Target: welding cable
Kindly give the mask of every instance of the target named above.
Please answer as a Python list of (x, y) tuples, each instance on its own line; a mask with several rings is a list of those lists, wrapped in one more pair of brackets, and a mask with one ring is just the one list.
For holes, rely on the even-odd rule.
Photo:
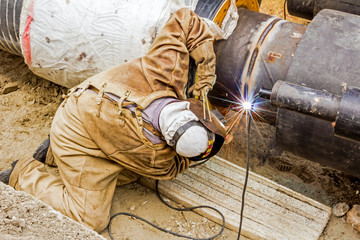
[(220, 231), (215, 235), (211, 237), (207, 238), (195, 238), (184, 235), (179, 234), (165, 229), (152, 223), (149, 221), (143, 218), (133, 214), (125, 212), (120, 212), (113, 215), (110, 219), (108, 226), (108, 232), (111, 240), (114, 240), (112, 235), (111, 232), (111, 223), (114, 218), (120, 215), (124, 215), (133, 217), (142, 221), (166, 233), (167, 233), (180, 237), (195, 240), (210, 240), (215, 238), (221, 235), (224, 230), (225, 226), (225, 218), (223, 214), (217, 209), (213, 207), (204, 205), (186, 208), (177, 208), (170, 205), (162, 198), (159, 192), (158, 186), (159, 180), (157, 180), (156, 183), (156, 193), (159, 199), (168, 207), (174, 210), (179, 211), (189, 211), (200, 208), (207, 208), (217, 212), (221, 217), (222, 219), (222, 227)]
[(245, 202), (245, 195), (248, 181), (250, 160), (250, 143), (251, 145), (250, 138), (251, 120), (251, 113), (249, 110), (249, 115), (247, 129), (247, 153), (246, 172), (245, 179), (243, 188), (242, 197), (241, 207), (240, 216), (240, 220), (238, 234), (237, 240), (239, 240), (241, 235), (242, 224), (243, 220), (243, 214)]

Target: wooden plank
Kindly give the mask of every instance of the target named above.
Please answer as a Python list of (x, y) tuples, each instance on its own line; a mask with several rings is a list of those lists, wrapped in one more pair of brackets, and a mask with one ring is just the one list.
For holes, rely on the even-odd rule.
[[(250, 172), (246, 196), (242, 234), (247, 237), (253, 239), (288, 239), (305, 240), (318, 239), (326, 225), (331, 215), (331, 208), (326, 206), (261, 176)], [(213, 157), (209, 162), (195, 168), (192, 168), (180, 175), (175, 180), (167, 181), (161, 181), (159, 185), (160, 192), (169, 198), (186, 206), (205, 205), (213, 206), (221, 211), (224, 215), (226, 219), (226, 227), (237, 232), (240, 217), (241, 197), (245, 175), (244, 169), (225, 160), (219, 157)], [(220, 224), (222, 219), (214, 211), (207, 209), (198, 209), (198, 213)], [(149, 185), (148, 181), (145, 185)]]

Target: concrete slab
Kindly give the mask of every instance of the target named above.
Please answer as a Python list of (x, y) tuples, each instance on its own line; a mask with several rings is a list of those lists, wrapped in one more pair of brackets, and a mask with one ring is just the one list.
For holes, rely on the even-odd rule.
[[(253, 239), (294, 239), (298, 240), (302, 239), (307, 240), (318, 239), (323, 231), (331, 215), (331, 208), (280, 185), (261, 176), (250, 172), (245, 201), (245, 205), (242, 234), (247, 237)], [(237, 232), (240, 217), (241, 197), (246, 170), (219, 157), (214, 157), (205, 164), (189, 170), (180, 175), (177, 179), (170, 181), (160, 181), (159, 186), (160, 192), (169, 198), (181, 203), (185, 206), (205, 205), (209, 205), (218, 209), (225, 215), (226, 221), (226, 227)], [(203, 210), (197, 210), (198, 213), (209, 218), (218, 223), (221, 223), (221, 218), (214, 212), (208, 209)], [(147, 180), (141, 180), (147, 185), (152, 184)]]
[(27, 193), (20, 191), (16, 191), (11, 187), (0, 182), (0, 235), (2, 240), (10, 240), (23, 239), (29, 240), (48, 239), (71, 240), (75, 239), (96, 240), (105, 240), (106, 238), (65, 216)]

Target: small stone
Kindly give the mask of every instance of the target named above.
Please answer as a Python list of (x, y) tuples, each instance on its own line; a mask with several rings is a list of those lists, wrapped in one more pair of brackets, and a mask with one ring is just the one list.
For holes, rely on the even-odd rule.
[(130, 209), (132, 211), (134, 211), (136, 207), (135, 206), (131, 206)]
[(4, 87), (3, 92), (2, 90), (2, 94), (6, 94), (16, 91), (18, 89), (19, 85), (18, 83), (7, 83)]
[(354, 205), (352, 209), (347, 213), (347, 220), (346, 220), (348, 224), (349, 224), (355, 229), (359, 232), (360, 232), (360, 205)]
[(359, 194), (359, 190), (356, 190), (356, 194)]
[(347, 204), (343, 202), (342, 203), (338, 203), (333, 207), (332, 212), (333, 210), (333, 215), (337, 217), (343, 217), (349, 210), (350, 209), (348, 204)]

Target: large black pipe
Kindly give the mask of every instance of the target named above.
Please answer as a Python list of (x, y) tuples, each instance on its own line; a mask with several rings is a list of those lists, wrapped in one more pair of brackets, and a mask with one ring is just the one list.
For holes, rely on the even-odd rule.
[[(324, 10), (317, 15), (307, 29), (303, 26), (281, 20), (277, 20), (268, 16), (246, 10), (239, 10), (240, 17), (238, 25), (229, 40), (218, 42), (215, 47), (217, 58), (217, 70), (218, 82), (211, 94), (216, 105), (227, 107), (236, 105), (230, 101), (236, 102), (243, 95), (257, 93), (261, 87), (271, 89), (276, 81), (281, 79), (300, 85), (342, 96), (346, 85), (360, 87), (360, 17), (358, 16), (332, 10)], [(278, 144), (282, 149), (296, 154), (300, 156), (343, 171), (360, 178), (360, 143), (334, 136), (334, 130), (331, 123), (308, 116), (282, 109), (276, 110), (264, 104), (265, 115), (275, 114), (276, 124), (276, 136)], [(274, 55), (282, 57), (278, 58), (270, 58)]]
[[(360, 87), (360, 16), (354, 15), (332, 10), (322, 10), (314, 19), (309, 26), (296, 51), (295, 56), (286, 77), (286, 81), (319, 90), (323, 90), (336, 95), (342, 96), (348, 86)], [(278, 144), (281, 148), (294, 153), (300, 156), (338, 169), (355, 176), (360, 177), (360, 145), (359, 143), (334, 136), (333, 125), (328, 122), (282, 109), (279, 109), (277, 117), (277, 138)], [(351, 107), (359, 109), (360, 105), (354, 105)]]
[(0, 0), (0, 49), (17, 55), (21, 55), (20, 40), (19, 34), (20, 18), (21, 11), (22, 5), (23, 0)]
[[(332, 122), (335, 122), (339, 108), (341, 100), (341, 96), (330, 93), (326, 91), (318, 90), (283, 81), (279, 80), (274, 85), (269, 99), (272, 106), (298, 112), (303, 114), (321, 119)], [(260, 96), (263, 92), (263, 89), (260, 89)]]
[[(220, 106), (225, 108), (237, 106), (233, 102), (238, 102), (242, 98), (250, 98), (262, 87), (271, 88), (276, 81), (280, 79), (285, 79), (286, 75), (291, 63), (298, 44), (306, 29), (305, 26), (287, 21), (264, 14), (243, 9), (239, 9), (239, 17), (238, 24), (233, 33), (227, 41), (217, 41), (215, 45), (215, 50), (217, 58), (217, 83), (214, 88), (210, 93), (210, 98), (214, 105)], [(270, 107), (269, 103), (264, 103), (261, 108), (266, 109), (262, 117), (268, 122), (275, 124), (276, 116), (276, 109)]]
[(334, 131), (336, 135), (347, 138), (351, 140), (355, 140), (360, 142), (360, 107), (354, 107), (356, 106), (360, 106), (360, 88), (348, 87), (341, 100), (338, 112), (338, 115), (335, 123), (335, 127)]
[(302, 86), (292, 83), (279, 80), (275, 84), (271, 90), (261, 88), (259, 92), (260, 96), (270, 100), (271, 105), (280, 108), (285, 109), (320, 119), (330, 122), (333, 126), (335, 135), (344, 138), (355, 141), (360, 142), (360, 88), (354, 87), (346, 87), (345, 93), (341, 96), (330, 93), (327, 91), (314, 89)]
[(287, 7), (290, 14), (304, 18), (311, 19), (319, 12), (324, 9), (329, 9), (338, 10), (344, 12), (360, 15), (360, 0), (287, 0)]

